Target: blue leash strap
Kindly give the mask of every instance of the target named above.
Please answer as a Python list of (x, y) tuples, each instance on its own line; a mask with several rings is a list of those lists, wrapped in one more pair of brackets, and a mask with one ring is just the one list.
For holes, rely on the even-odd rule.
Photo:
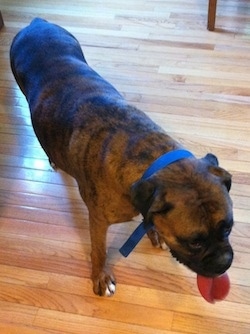
[[(149, 177), (161, 169), (175, 162), (185, 158), (194, 157), (192, 153), (186, 150), (179, 149), (177, 150), (171, 151), (164, 154), (154, 161), (144, 173), (141, 179), (145, 179)], [(143, 221), (134, 231), (128, 239), (124, 244), (119, 250), (121, 254), (126, 258), (132, 251), (148, 231), (153, 228), (154, 225), (153, 222), (148, 222), (147, 224)]]
[(140, 223), (124, 244), (119, 250), (121, 254), (125, 257), (127, 257), (132, 251), (143, 237), (147, 232), (148, 231), (154, 227), (153, 223), (151, 222), (146, 225), (145, 225), (144, 221), (141, 223)]

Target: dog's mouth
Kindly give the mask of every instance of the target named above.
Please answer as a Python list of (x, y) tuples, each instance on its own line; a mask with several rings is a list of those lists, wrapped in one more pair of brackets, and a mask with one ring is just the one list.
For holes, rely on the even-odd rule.
[(191, 267), (192, 267), (191, 262), (192, 261), (188, 261), (179, 256), (177, 252), (170, 248), (171, 249), (169, 249), (172, 256), (175, 260), (181, 264), (182, 264), (193, 270)]
[(170, 249), (170, 252), (172, 256), (175, 260), (181, 264), (185, 265), (187, 267), (196, 273), (200, 275), (212, 277), (217, 275), (209, 275), (205, 274), (205, 271), (200, 264), (200, 261), (197, 261), (197, 259), (192, 259), (192, 261), (190, 260), (185, 259), (181, 256), (175, 251), (172, 249)]
[(229, 292), (230, 288), (230, 281), (227, 273), (225, 272), (219, 275), (208, 275), (204, 274), (204, 271), (199, 268), (194, 268), (190, 261), (183, 260), (179, 256), (174, 250), (170, 249), (172, 255), (178, 262), (187, 266), (191, 269), (197, 273), (197, 286), (200, 293), (205, 300), (210, 303), (214, 303), (219, 300), (223, 300)]
[(177, 255), (177, 254), (174, 250), (170, 249), (170, 252), (173, 258), (174, 258), (180, 263), (185, 265), (185, 264)]
[(229, 267), (231, 266), (233, 258), (233, 252), (230, 246), (227, 251), (223, 253), (220, 257), (210, 256), (206, 256), (201, 259), (197, 256), (191, 257), (189, 259), (181, 255), (174, 250), (170, 248), (170, 252), (173, 258), (174, 258), (180, 263), (184, 265), (199, 275), (212, 278), (219, 276), (226, 272)]

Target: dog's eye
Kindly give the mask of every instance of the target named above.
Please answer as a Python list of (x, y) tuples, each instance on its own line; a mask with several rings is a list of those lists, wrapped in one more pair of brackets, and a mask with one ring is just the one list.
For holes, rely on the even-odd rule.
[(197, 251), (201, 249), (203, 246), (203, 242), (201, 240), (197, 239), (194, 240), (189, 242), (189, 244), (190, 248)]
[(231, 232), (232, 228), (230, 227), (225, 227), (222, 231), (223, 238), (228, 238)]
[(229, 236), (231, 232), (233, 224), (232, 222), (228, 223), (224, 221), (222, 221), (220, 225), (219, 232), (219, 237), (223, 239), (227, 239)]
[(189, 249), (192, 253), (196, 254), (204, 249), (204, 247), (206, 247), (207, 240), (207, 236), (202, 234), (196, 234), (187, 239), (178, 238), (180, 243), (185, 247)]

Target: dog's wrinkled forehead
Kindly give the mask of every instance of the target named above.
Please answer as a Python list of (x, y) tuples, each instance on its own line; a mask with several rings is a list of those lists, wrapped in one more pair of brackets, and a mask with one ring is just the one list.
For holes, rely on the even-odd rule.
[(164, 202), (172, 203), (174, 207), (178, 210), (179, 215), (189, 215), (194, 219), (198, 216), (204, 219), (213, 219), (213, 221), (218, 221), (222, 219), (226, 219), (226, 217), (231, 210), (232, 204), (229, 194), (225, 186), (223, 186), (218, 182), (212, 182), (209, 180), (204, 180), (202, 176), (197, 176), (189, 183), (183, 184), (185, 185), (169, 183), (165, 190), (159, 188), (159, 192), (163, 195), (155, 200), (159, 203), (159, 198)]
[(227, 172), (220, 168), (213, 169), (212, 171), (209, 167), (207, 172), (203, 167), (201, 170), (191, 170), (189, 175), (185, 173), (179, 177), (179, 181), (175, 180), (168, 182), (165, 189), (165, 200), (169, 202), (173, 202), (179, 211), (183, 208), (183, 214), (190, 214), (194, 220), (198, 216), (205, 221), (213, 220), (213, 224), (229, 217), (227, 217), (232, 210), (232, 202), (229, 195), (229, 184)]
[(195, 225), (196, 230), (199, 224), (203, 228), (214, 228), (218, 225), (223, 221), (228, 221), (232, 219), (232, 204), (230, 199), (227, 193), (222, 190), (219, 186), (213, 187), (206, 187), (203, 192), (195, 189), (195, 188), (184, 191), (186, 192), (177, 191), (169, 194), (169, 198), (165, 197), (165, 200), (173, 201), (175, 204), (175, 209), (170, 214), (175, 221), (183, 221), (188, 222), (187, 226), (191, 227)]

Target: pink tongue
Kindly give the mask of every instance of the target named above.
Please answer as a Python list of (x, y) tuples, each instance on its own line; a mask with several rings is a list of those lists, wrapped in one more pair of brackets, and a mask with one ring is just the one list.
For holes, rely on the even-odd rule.
[(222, 275), (214, 278), (210, 278), (199, 275), (197, 275), (197, 282), (198, 288), (200, 292), (204, 299), (210, 303), (215, 303), (215, 301), (222, 300), (227, 296), (230, 289), (230, 282), (227, 273), (225, 273)]

